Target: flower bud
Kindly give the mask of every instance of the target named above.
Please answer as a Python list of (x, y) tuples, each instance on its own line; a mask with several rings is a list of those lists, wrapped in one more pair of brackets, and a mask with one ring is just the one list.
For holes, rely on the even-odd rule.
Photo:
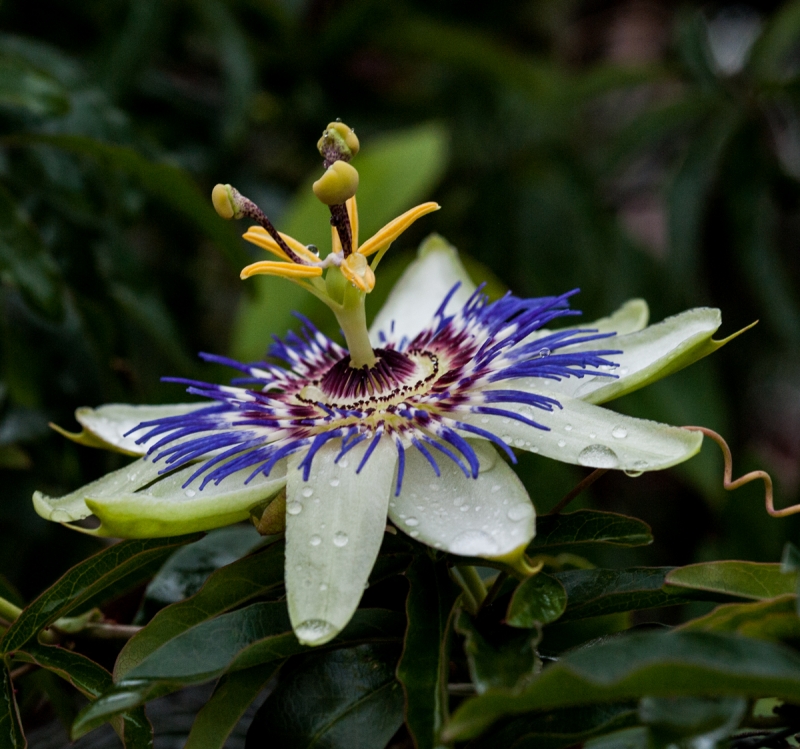
[(359, 141), (354, 131), (348, 126), (341, 122), (330, 122), (317, 144), (318, 150), (323, 157), (331, 162), (340, 159), (348, 160), (358, 153), (360, 146)]
[(240, 218), (243, 214), (237, 197), (240, 197), (235, 189), (229, 184), (216, 184), (212, 191), (212, 202), (215, 209), (219, 216), (227, 220), (234, 218)]
[(317, 181), (313, 184), (312, 188), (317, 198), (323, 203), (330, 206), (343, 204), (350, 198), (354, 196), (358, 187), (359, 177), (357, 170), (345, 161), (335, 161)]

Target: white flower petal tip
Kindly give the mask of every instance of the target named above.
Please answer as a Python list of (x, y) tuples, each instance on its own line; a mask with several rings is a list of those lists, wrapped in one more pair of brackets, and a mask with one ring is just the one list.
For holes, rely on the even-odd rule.
[[(509, 445), (564, 462), (590, 467), (621, 470), (633, 475), (668, 468), (687, 460), (700, 451), (703, 434), (651, 421), (625, 416), (585, 402), (557, 395), (561, 407), (548, 411), (527, 406), (515, 407), (514, 411), (524, 418), (540, 424), (541, 429), (509, 417), (471, 415), (466, 421), (499, 435)], [(540, 394), (547, 395), (547, 391), (539, 390)]]
[(96, 528), (71, 527), (87, 534), (105, 537), (140, 538), (163, 537), (209, 530), (245, 520), (253, 509), (273, 498), (287, 482), (285, 460), (274, 467), (269, 478), (259, 474), (246, 484), (250, 471), (242, 471), (234, 480), (217, 485), (212, 482), (202, 488), (202, 475), (189, 481), (198, 466), (192, 465), (167, 475), (159, 474), (165, 466), (141, 459), (61, 498), (51, 498), (37, 491), (33, 500), (36, 512), (46, 519), (63, 523), (73, 523), (94, 515), (100, 522)]
[(645, 299), (635, 298), (626, 302), (611, 315), (592, 322), (582, 327), (596, 329), (601, 333), (614, 332), (619, 336), (645, 329), (649, 321), (649, 307)]
[(296, 635), (301, 643), (312, 646), (321, 645), (331, 640), (346, 626), (358, 606), (383, 540), (389, 498), (395, 486), (396, 449), (391, 439), (385, 438), (377, 441), (371, 454), (358, 472), (372, 442), (361, 442), (335, 461), (341, 449), (341, 440), (327, 442), (317, 453), (305, 481), (303, 461), (306, 453), (299, 453), (289, 457), (286, 515), (286, 564), (285, 575), (289, 616)]
[(535, 533), (535, 510), (523, 485), (514, 472), (489, 443), (470, 441), (481, 463), (477, 478), (466, 477), (459, 467), (450, 460), (439, 461), (440, 478), (436, 476), (429, 462), (416, 451), (409, 450), (401, 494), (389, 501), (389, 517), (396, 526), (413, 538), (434, 548), (461, 556), (486, 558), (506, 562), (515, 567)]
[(460, 260), (456, 249), (438, 235), (433, 234), (423, 241), (418, 252), (418, 258), (409, 265), (393, 288), (386, 302), (375, 318), (369, 332), (373, 346), (381, 343), (380, 333), (397, 341), (403, 338), (412, 339), (430, 323), (442, 301), (456, 283), (461, 283), (446, 308), (450, 314), (465, 303), (476, 287)]
[(86, 446), (112, 450), (133, 456), (141, 456), (146, 454), (148, 447), (147, 443), (136, 444), (142, 433), (127, 434), (141, 423), (176, 415), (183, 415), (202, 408), (208, 408), (208, 403), (174, 404), (159, 406), (139, 406), (123, 404), (109, 404), (94, 408), (84, 407), (76, 409), (75, 416), (83, 431), (77, 433), (70, 432), (51, 422), (50, 426), (61, 435), (79, 444)]

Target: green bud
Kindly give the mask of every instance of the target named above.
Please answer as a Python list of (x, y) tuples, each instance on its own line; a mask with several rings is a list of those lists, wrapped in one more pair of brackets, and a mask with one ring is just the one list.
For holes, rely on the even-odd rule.
[(329, 206), (344, 204), (349, 198), (355, 195), (359, 182), (359, 176), (357, 170), (345, 161), (335, 161), (317, 181), (313, 183), (312, 188), (317, 198), (323, 203)]

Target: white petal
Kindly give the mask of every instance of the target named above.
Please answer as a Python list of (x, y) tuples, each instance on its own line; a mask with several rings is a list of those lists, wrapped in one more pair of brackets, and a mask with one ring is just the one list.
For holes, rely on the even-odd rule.
[(702, 434), (655, 422), (624, 416), (603, 408), (555, 393), (539, 391), (560, 401), (562, 408), (556, 408), (551, 412), (532, 407), (501, 403), (491, 406), (519, 413), (529, 419), (549, 428), (547, 432), (512, 418), (493, 415), (471, 414), (461, 420), (496, 434), (509, 445), (564, 462), (599, 468), (619, 469), (634, 473), (663, 469), (687, 460), (699, 451), (702, 441)]
[[(599, 349), (622, 350), (622, 354), (608, 355), (608, 359), (620, 366), (607, 372), (615, 377), (588, 375), (582, 378), (572, 377), (556, 381), (547, 381), (544, 387), (560, 396), (568, 396), (594, 403), (602, 403), (630, 392), (681, 369), (715, 350), (726, 341), (714, 341), (710, 338), (722, 323), (719, 309), (697, 308), (666, 319), (641, 331), (564, 348), (564, 353)], [(507, 381), (496, 387), (523, 389), (532, 392), (540, 392), (543, 382), (533, 377), (521, 380)]]
[(358, 605), (380, 548), (384, 534), (389, 498), (394, 489), (397, 452), (392, 440), (384, 436), (359, 473), (355, 473), (370, 443), (366, 441), (351, 449), (337, 464), (333, 462), (341, 447), (341, 440), (330, 441), (315, 454), (308, 482), (303, 480), (303, 470), (297, 468), (305, 453), (289, 457), (287, 492), (286, 563), (285, 576), (289, 614), (296, 635), (303, 644), (316, 645), (326, 643), (346, 626)]
[(61, 434), (79, 443), (106, 449), (113, 449), (127, 454), (140, 456), (146, 454), (149, 443), (136, 444), (136, 440), (144, 434), (145, 429), (126, 437), (126, 433), (143, 422), (183, 414), (209, 406), (208, 402), (187, 404), (174, 404), (158, 406), (139, 406), (123, 404), (106, 404), (95, 409), (86, 407), (77, 409), (74, 416), (84, 429), (81, 433), (76, 434), (65, 431), (59, 427), (55, 427)]
[(595, 329), (600, 333), (616, 332), (618, 336), (642, 330), (647, 326), (649, 319), (649, 307), (644, 299), (631, 299), (626, 302), (611, 315), (591, 322), (570, 327), (585, 329)]
[(182, 486), (197, 469), (197, 463), (165, 476), (159, 474), (165, 467), (163, 462), (155, 464), (146, 459), (141, 459), (62, 498), (50, 498), (38, 492), (34, 495), (34, 507), (42, 517), (59, 522), (77, 521), (93, 514), (102, 522), (98, 528), (85, 531), (93, 535), (126, 538), (160, 537), (207, 530), (232, 524), (249, 518), (250, 510), (274, 496), (286, 483), (286, 461), (277, 463), (269, 477), (259, 475), (245, 485), (252, 471), (248, 468), (228, 476), (218, 486), (211, 482), (201, 491), (202, 475), (187, 486)]
[(388, 516), (398, 528), (427, 545), (459, 555), (495, 559), (521, 554), (535, 534), (535, 511), (524, 487), (514, 472), (489, 443), (470, 441), (480, 460), (480, 471), (476, 479), (466, 477), (459, 467), (447, 457), (436, 458), (442, 475), (437, 478), (429, 462), (413, 447), (406, 450), (406, 464), (401, 495), (390, 499)]
[(457, 250), (435, 235), (420, 245), (419, 257), (410, 264), (393, 288), (385, 304), (376, 316), (370, 329), (370, 339), (374, 346), (380, 345), (379, 332), (383, 331), (391, 339), (399, 341), (402, 337), (413, 338), (428, 325), (447, 294), (458, 281), (462, 284), (451, 299), (446, 309), (451, 313), (463, 305), (476, 288), (458, 257)]

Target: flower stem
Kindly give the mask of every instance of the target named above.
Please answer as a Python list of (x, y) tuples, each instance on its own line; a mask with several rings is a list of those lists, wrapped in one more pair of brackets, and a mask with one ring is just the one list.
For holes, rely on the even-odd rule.
[(0, 618), (4, 619), (10, 623), (14, 622), (18, 618), (22, 611), (23, 610), (0, 596)]
[(477, 613), (487, 594), (485, 586), (475, 567), (468, 565), (460, 565), (453, 568), (454, 577), (466, 595), (470, 608), (475, 608), (471, 613)]
[(348, 283), (345, 289), (342, 307), (336, 311), (336, 316), (345, 337), (350, 356), (350, 366), (354, 368), (369, 367), (373, 366), (377, 360), (369, 340), (364, 304), (365, 294)]

